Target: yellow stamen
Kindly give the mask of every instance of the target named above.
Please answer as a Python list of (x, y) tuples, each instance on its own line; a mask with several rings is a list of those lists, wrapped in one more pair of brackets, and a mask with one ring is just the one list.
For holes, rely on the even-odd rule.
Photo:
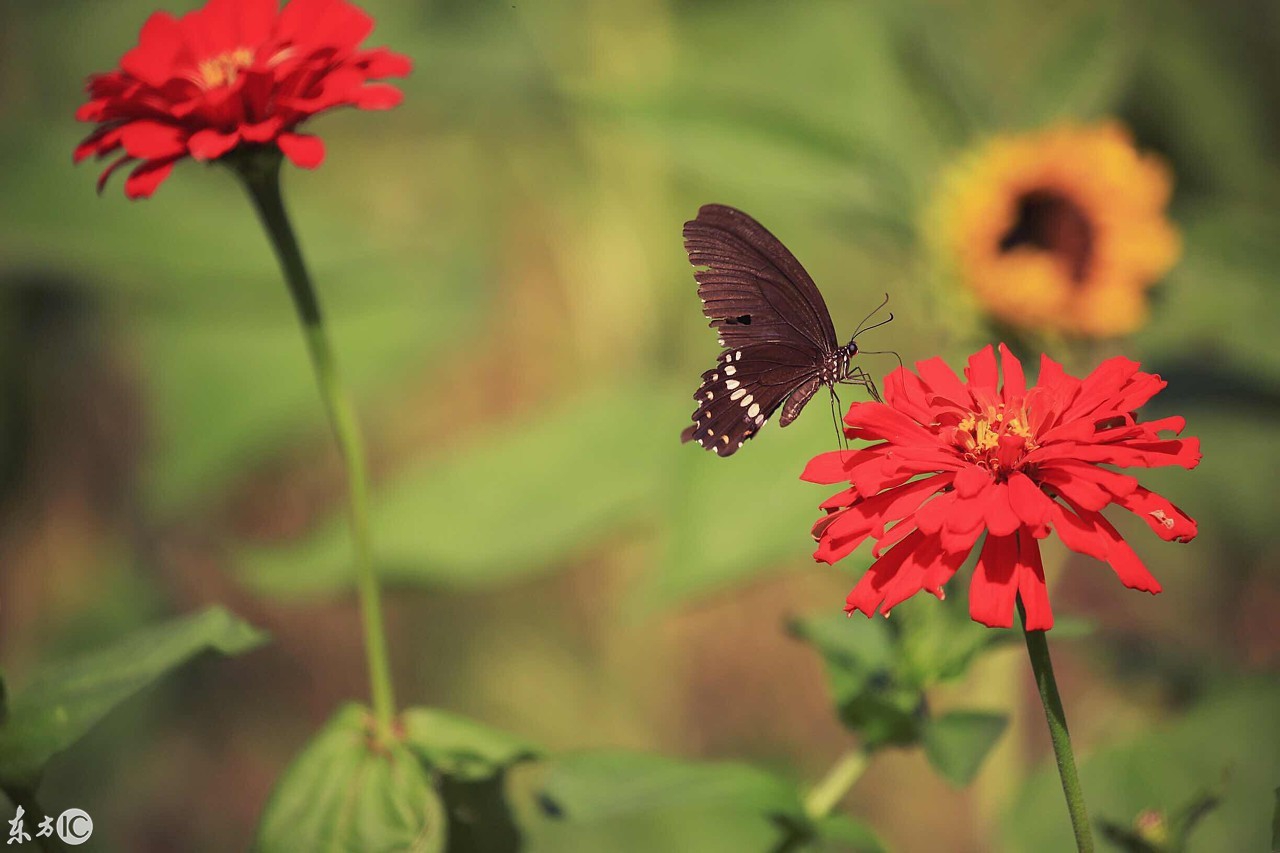
[(238, 77), (239, 72), (252, 64), (254, 53), (251, 48), (241, 47), (216, 57), (201, 61), (198, 66), (199, 82), (207, 89), (211, 89), (233, 85)]

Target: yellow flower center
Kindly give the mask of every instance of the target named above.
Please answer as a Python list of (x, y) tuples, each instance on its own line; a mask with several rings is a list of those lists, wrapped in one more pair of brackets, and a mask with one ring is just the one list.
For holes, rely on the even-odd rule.
[(1001, 252), (1008, 252), (1020, 247), (1028, 247), (1048, 253), (1059, 261), (1074, 283), (1078, 285), (1085, 280), (1089, 270), (1093, 247), (1093, 229), (1083, 210), (1068, 197), (1052, 190), (1038, 189), (1023, 194), (1018, 200), (1017, 216), (1013, 225), (1002, 237), (999, 244)]
[(201, 61), (198, 65), (199, 81), (206, 90), (233, 85), (238, 78), (239, 72), (252, 64), (255, 51), (246, 47), (241, 47), (212, 58)]
[(954, 429), (954, 439), (965, 460), (988, 470), (999, 479), (1020, 468), (1024, 457), (1039, 446), (1034, 439), (1024, 407), (1007, 410), (1003, 403), (986, 406), (984, 411), (971, 413), (959, 422)]

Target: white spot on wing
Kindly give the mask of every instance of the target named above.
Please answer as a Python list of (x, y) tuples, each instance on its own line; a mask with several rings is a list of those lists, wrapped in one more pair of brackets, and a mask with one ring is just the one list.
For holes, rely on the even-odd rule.
[(759, 414), (760, 408), (758, 404), (753, 403), (748, 410), (748, 417), (755, 418)]
[(745, 395), (746, 392), (745, 389), (739, 388), (730, 395), (730, 400), (737, 400)]
[(752, 404), (753, 399), (752, 395), (746, 395), (742, 400), (741, 398), (740, 405), (744, 408)]
[(725, 371), (724, 371), (727, 376), (733, 376), (736, 372), (736, 367), (731, 365), (725, 367)]
[(725, 384), (727, 388), (731, 391), (738, 388), (740, 384), (737, 380), (727, 380)]

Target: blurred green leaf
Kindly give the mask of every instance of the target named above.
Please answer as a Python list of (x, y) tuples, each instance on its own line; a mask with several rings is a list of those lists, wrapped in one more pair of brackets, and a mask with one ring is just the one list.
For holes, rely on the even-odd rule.
[[(1222, 778), (1227, 767), (1231, 773), (1221, 787), (1221, 806), (1203, 816), (1194, 834), (1197, 850), (1258, 850), (1268, 843), (1270, 832), (1263, 816), (1272, 806), (1270, 793), (1280, 751), (1280, 731), (1273, 723), (1280, 715), (1280, 687), (1271, 679), (1242, 679), (1220, 683), (1208, 696), (1179, 719), (1083, 754), (1080, 766), (1081, 783), (1094, 813), (1135, 814), (1151, 809), (1168, 810), (1202, 799), (1206, 780)], [(1010, 848), (1065, 853), (1074, 848), (1057, 772), (1049, 761), (1026, 783), (1006, 814), (1006, 842)]]
[(958, 786), (966, 785), (973, 779), (987, 755), (1002, 735), (1009, 721), (1006, 714), (965, 711), (955, 711), (930, 719), (924, 728), (923, 743), (925, 753), (933, 767), (945, 778)]
[(402, 743), (429, 769), (440, 775), (440, 794), (448, 813), (449, 853), (513, 853), (520, 849), (521, 834), (506, 793), (506, 772), (514, 764), (536, 757), (540, 751), (522, 739), (472, 720), (437, 709), (413, 708), (401, 713)]
[(813, 645), (823, 657), (832, 693), (841, 721), (858, 734), (867, 749), (889, 745), (907, 746), (919, 741), (926, 718), (923, 686), (904, 679), (896, 641), (882, 620), (830, 615), (801, 620), (792, 624), (792, 633)]
[(208, 650), (231, 656), (253, 649), (266, 641), (266, 635), (217, 606), (195, 615), (177, 619), (163, 625), (139, 631), (109, 647), (85, 653), (69, 660), (43, 666), (26, 686), (14, 695), (8, 706), (8, 719), (0, 728), (0, 787), (34, 790), (48, 761), (73, 744), (112, 709), (177, 666)]
[(881, 853), (886, 849), (876, 834), (864, 823), (844, 815), (833, 815), (816, 822), (816, 839), (811, 849), (820, 853)]
[(592, 853), (606, 849), (614, 853), (648, 853), (655, 850), (695, 850), (707, 853), (736, 853), (740, 851), (773, 851), (793, 836), (789, 827), (808, 827), (797, 789), (791, 784), (755, 767), (733, 763), (695, 763), (654, 755), (616, 751), (605, 751), (556, 756), (539, 769), (539, 779), (522, 811), (521, 822), (531, 853)]
[[(649, 511), (661, 476), (660, 458), (677, 434), (672, 394), (634, 385), (623, 391), (591, 391), (545, 416), (522, 424), (517, 430), (504, 427), (438, 459), (413, 466), (376, 490), (371, 510), (377, 559), (383, 577), (390, 582), (466, 587), (491, 585), (531, 573), (604, 540)], [(316, 534), (293, 545), (253, 551), (244, 555), (243, 577), (260, 591), (279, 595), (320, 594), (345, 588), (354, 583), (345, 518), (339, 514)], [(664, 413), (670, 413), (670, 431), (665, 429)]]
[(493, 777), (514, 763), (536, 757), (540, 751), (522, 739), (470, 719), (432, 708), (412, 708), (402, 713), (403, 739), (405, 744), (422, 762), (438, 772), (465, 781), (479, 781)]
[(550, 760), (541, 795), (546, 809), (571, 822), (591, 822), (636, 813), (656, 813), (666, 809), (715, 806), (750, 813), (803, 820), (803, 807), (794, 785), (746, 764), (726, 763), (695, 764), (661, 756), (638, 753), (601, 751), (558, 757)]
[(1103, 837), (1129, 853), (1183, 853), (1188, 849), (1190, 836), (1197, 824), (1220, 804), (1220, 794), (1216, 792), (1206, 792), (1198, 795), (1166, 816), (1162, 811), (1148, 809), (1141, 812), (1130, 825), (1123, 825), (1100, 817), (1098, 821)]
[(374, 745), (369, 726), (369, 711), (357, 705), (349, 705), (340, 710), (303, 750), (278, 782), (262, 816), (255, 847), (265, 853), (276, 851), (407, 850), (417, 853), (440, 853), (446, 849), (447, 831), (443, 805), (414, 754), (404, 744)]
[(524, 849), (521, 830), (512, 811), (505, 788), (506, 772), (501, 772), (493, 777), (472, 781), (447, 776), (441, 779), (441, 792), (448, 814), (448, 853), (516, 853)]

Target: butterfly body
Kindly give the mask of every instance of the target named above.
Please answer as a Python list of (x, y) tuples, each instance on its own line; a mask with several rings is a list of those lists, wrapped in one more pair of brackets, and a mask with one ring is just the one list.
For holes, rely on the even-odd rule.
[(702, 383), (693, 398), (699, 403), (682, 437), (722, 456), (731, 455), (759, 431), (774, 412), (781, 408), (780, 422), (784, 427), (793, 421), (820, 387), (849, 382), (865, 386), (876, 397), (870, 377), (852, 362), (859, 349), (854, 339), (840, 346), (828, 309), (813, 280), (781, 242), (745, 213), (722, 205), (704, 205), (684, 229), (685, 246), (697, 280), (704, 313), (719, 334), (722, 350), (715, 366), (702, 374)]

